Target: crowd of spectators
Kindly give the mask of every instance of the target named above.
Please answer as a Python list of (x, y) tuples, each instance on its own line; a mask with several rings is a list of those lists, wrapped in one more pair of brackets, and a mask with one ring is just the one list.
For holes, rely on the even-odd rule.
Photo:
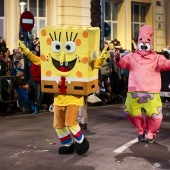
[[(43, 96), (49, 95), (51, 100), (51, 94), (43, 94), (41, 91), (41, 75), (40, 66), (37, 66), (30, 62), (27, 57), (22, 54), (18, 48), (14, 49), (13, 50), (11, 54), (11, 52), (6, 46), (5, 40), (1, 36), (0, 39), (0, 113), (12, 111), (11, 110), (21, 111), (23, 114), (28, 113), (37, 113), (43, 110), (45, 110), (49, 108), (50, 104), (52, 104), (52, 100), (46, 102)], [(39, 38), (34, 35), (32, 35), (29, 41), (28, 48), (34, 53), (38, 56), (40, 56), (40, 45)], [(9, 107), (12, 106), (12, 108)]]
[[(120, 43), (121, 42), (116, 39), (112, 40), (114, 41), (108, 42), (104, 42), (106, 43), (104, 44), (109, 46), (109, 50), (108, 48), (110, 55), (108, 59), (107, 59), (102, 68), (99, 69), (99, 88), (93, 95), (95, 102), (95, 104), (100, 105), (111, 104), (120, 103), (124, 103), (126, 97), (128, 81), (129, 71), (127, 70), (122, 69), (116, 66), (113, 61), (114, 51), (115, 49), (119, 49), (121, 53), (122, 58), (123, 57), (127, 54), (131, 52), (133, 50), (123, 49)], [(92, 96), (90, 96), (90, 98), (89, 102), (93, 103), (92, 98)], [(96, 97), (100, 99), (101, 100), (97, 100)]]
[[(34, 113), (51, 108), (51, 104), (53, 103), (53, 94), (41, 93), (41, 70), (40, 66), (35, 65), (26, 57), (20, 52), (18, 48), (13, 49), (12, 53), (6, 46), (4, 39), (0, 37), (0, 91), (0, 103), (8, 103), (12, 101), (17, 101), (17, 108), (24, 113), (30, 112)], [(109, 42), (104, 42), (110, 47), (108, 48), (110, 55), (106, 61), (102, 68), (99, 69), (99, 77), (98, 90), (86, 97), (89, 104), (94, 104), (101, 105), (119, 103), (124, 103), (126, 98), (128, 81), (129, 71), (120, 68), (115, 65), (113, 61), (114, 51), (115, 49), (119, 49), (122, 57), (131, 52), (135, 52), (136, 44), (133, 38), (132, 41), (132, 47), (130, 50), (122, 48), (120, 41), (116, 39)], [(33, 34), (29, 40), (28, 47), (32, 52), (38, 56), (40, 56), (40, 45), (39, 38)], [(29, 96), (21, 94), (22, 89), (27, 89), (28, 95)], [(169, 57), (168, 51), (167, 53), (166, 49), (163, 53)], [(48, 98), (49, 100), (44, 100)], [(25, 101), (25, 104), (22, 102)]]

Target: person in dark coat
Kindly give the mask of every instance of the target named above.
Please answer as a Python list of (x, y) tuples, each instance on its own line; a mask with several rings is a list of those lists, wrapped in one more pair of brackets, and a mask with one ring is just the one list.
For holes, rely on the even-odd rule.
[(3, 71), (7, 70), (6, 69), (6, 64), (4, 60), (5, 58), (5, 54), (0, 54), (0, 76), (2, 76), (3, 75)]
[(5, 52), (6, 48), (6, 44), (3, 38), (4, 37), (0, 37), (0, 51)]
[(28, 89), (28, 85), (26, 80), (25, 79), (21, 79), (21, 81), (19, 83), (18, 90), (17, 88), (18, 96), (18, 101), (21, 108), (23, 114), (27, 113), (25, 112), (29, 112), (33, 111), (32, 115), (33, 114), (36, 114), (37, 112), (37, 110), (36, 103), (30, 100), (29, 101)]
[(11, 93), (14, 92), (13, 87), (13, 81), (10, 79), (9, 75), (10, 77), (10, 72), (8, 70), (4, 70), (2, 73), (3, 78), (2, 76), (1, 79), (1, 90), (2, 100), (5, 101), (10, 101), (14, 98), (14, 94)]

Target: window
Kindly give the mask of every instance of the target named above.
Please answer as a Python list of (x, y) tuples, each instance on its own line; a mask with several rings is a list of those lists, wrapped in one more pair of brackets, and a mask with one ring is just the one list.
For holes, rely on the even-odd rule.
[[(39, 37), (39, 31), (42, 27), (46, 26), (46, 0), (20, 0), (20, 5), (20, 9), (21, 13), (24, 12), (24, 9), (27, 8), (27, 10), (31, 12), (34, 16), (35, 23), (33, 29), (32, 28), (32, 33)], [(22, 4), (23, 2), (23, 5), (21, 5)]]
[(117, 22), (118, 18), (118, 5), (117, 3), (109, 2), (106, 1), (105, 4), (105, 22), (109, 23), (111, 28), (111, 34), (107, 37), (105, 37), (105, 41), (106, 40), (110, 41), (117, 38), (117, 24), (118, 20)]
[(5, 27), (4, 20), (5, 22), (4, 8), (4, 0), (0, 0), (0, 37), (6, 38), (5, 37), (5, 33), (4, 30), (5, 32), (4, 25)]
[(146, 9), (145, 5), (141, 4), (132, 4), (132, 9), (131, 7), (132, 11), (132, 38), (136, 39), (134, 40), (137, 41), (140, 27), (144, 25), (145, 25), (145, 21)]
[(32, 1), (34, 0), (30, 0), (29, 3), (29, 11), (33, 13), (32, 14), (35, 16), (33, 17), (37, 17), (37, 10), (36, 12), (37, 8), (37, 0)]
[(0, 17), (4, 17), (4, 0), (0, 0)]

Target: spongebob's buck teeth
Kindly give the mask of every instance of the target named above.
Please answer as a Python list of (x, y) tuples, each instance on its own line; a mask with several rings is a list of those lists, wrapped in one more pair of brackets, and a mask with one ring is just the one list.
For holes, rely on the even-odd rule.
[(61, 63), (53, 58), (52, 57), (52, 62), (56, 69), (60, 71), (60, 66), (63, 66), (68, 67), (68, 71), (72, 70), (74, 67), (77, 60), (77, 58), (71, 61), (67, 62), (65, 62)]

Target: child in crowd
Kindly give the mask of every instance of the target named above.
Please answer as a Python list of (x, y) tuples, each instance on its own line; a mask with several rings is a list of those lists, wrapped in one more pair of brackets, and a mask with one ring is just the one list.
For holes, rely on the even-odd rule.
[(15, 61), (14, 63), (14, 67), (13, 67), (11, 75), (14, 76), (16, 76), (19, 72), (23, 72), (24, 74), (24, 70), (20, 67), (22, 67), (22, 65), (20, 61)]
[(32, 114), (36, 114), (37, 112), (37, 110), (36, 103), (30, 100), (29, 99), (28, 92), (28, 88), (29, 86), (26, 80), (25, 79), (21, 79), (19, 83), (17, 84), (19, 85), (17, 90), (18, 94), (18, 101), (21, 108), (23, 114), (30, 112), (34, 111), (33, 112)]

